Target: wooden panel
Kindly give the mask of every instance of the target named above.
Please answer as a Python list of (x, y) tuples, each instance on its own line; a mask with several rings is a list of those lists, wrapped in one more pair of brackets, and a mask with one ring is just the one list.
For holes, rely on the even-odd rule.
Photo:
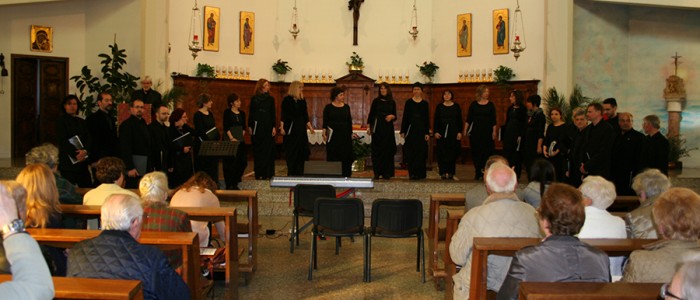
[(642, 300), (646, 299), (651, 300), (656, 300), (659, 296), (659, 291), (662, 283), (625, 283), (621, 282), (609, 283), (575, 282), (565, 283), (523, 282), (520, 287), (520, 300), (565, 300), (570, 299), (585, 300), (589, 299)]
[[(55, 293), (55, 299), (143, 299), (143, 292), (141, 282), (136, 280), (102, 279), (80, 278), (52, 277)], [(0, 283), (12, 280), (12, 275), (6, 274), (0, 275)]]

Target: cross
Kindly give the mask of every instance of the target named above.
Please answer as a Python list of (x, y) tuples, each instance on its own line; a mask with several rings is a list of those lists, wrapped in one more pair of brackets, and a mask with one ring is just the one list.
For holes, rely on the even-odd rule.
[(678, 60), (683, 56), (678, 56), (677, 52), (674, 54), (676, 55), (671, 57), (674, 58), (674, 63), (673, 63), (675, 67), (674, 75), (678, 76), (677, 75), (677, 69), (679, 64)]
[(348, 3), (348, 9), (353, 11), (353, 45), (358, 45), (358, 23), (360, 15), (360, 8), (364, 0), (349, 0)]

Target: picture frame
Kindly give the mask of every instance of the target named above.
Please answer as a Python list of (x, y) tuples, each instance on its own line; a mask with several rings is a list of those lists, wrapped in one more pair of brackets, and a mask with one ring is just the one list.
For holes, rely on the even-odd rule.
[(509, 11), (506, 7), (506, 9), (498, 9), (493, 11), (492, 30), (493, 28), (493, 54), (509, 54)]
[(456, 32), (457, 44), (457, 57), (468, 57), (472, 56), (472, 13), (466, 13), (457, 15), (457, 28)]
[(239, 53), (253, 55), (255, 47), (255, 12), (240, 11), (240, 23), (239, 46)]
[(208, 6), (204, 6), (204, 12), (203, 37), (204, 35), (203, 44), (203, 51), (210, 51), (219, 52), (219, 45), (220, 27), (221, 29), (220, 20), (220, 8), (216, 7)]
[(53, 28), (48, 26), (31, 25), (30, 38), (30, 50), (36, 52), (53, 52)]

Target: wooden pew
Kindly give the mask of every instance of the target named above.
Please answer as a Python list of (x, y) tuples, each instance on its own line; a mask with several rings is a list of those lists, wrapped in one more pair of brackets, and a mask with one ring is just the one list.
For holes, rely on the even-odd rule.
[[(140, 300), (144, 299), (143, 291), (141, 282), (136, 280), (102, 279), (80, 278), (52, 277), (55, 291), (55, 299), (113, 299)], [(3, 274), (0, 277), (0, 283), (12, 280), (12, 275)]]
[(520, 286), (519, 295), (519, 300), (565, 300), (569, 299), (584, 300), (592, 299), (627, 300), (658, 300), (660, 288), (663, 283), (625, 283), (621, 282), (611, 283), (571, 282), (566, 283), (522, 282)]
[[(163, 250), (172, 250), (177, 249), (182, 251), (183, 260), (182, 271), (182, 277), (189, 287), (192, 299), (200, 299), (200, 292), (201, 282), (199, 246), (197, 234), (192, 232), (152, 232), (142, 231), (139, 242), (143, 244), (157, 246)], [(61, 248), (70, 248), (78, 242), (98, 236), (102, 232), (98, 230), (51, 229), (40, 228), (28, 228), (27, 232), (39, 243)]]
[(445, 299), (451, 300), (453, 295), (453, 290), (454, 284), (452, 278), (452, 276), (456, 274), (456, 266), (452, 260), (450, 255), (449, 246), (454, 235), (458, 228), (459, 223), (465, 212), (463, 210), (459, 210), (449, 209), (447, 212), (446, 237), (445, 246), (446, 250), (443, 256), (443, 260), (445, 265), (446, 278), (445, 279)]
[(639, 207), (640, 204), (638, 196), (617, 196), (615, 200), (611, 206), (607, 210), (611, 212), (630, 212), (635, 209)]
[[(439, 253), (440, 231), (439, 225), (440, 219), (440, 206), (465, 206), (465, 193), (438, 193), (430, 195), (429, 219), (429, 223), (427, 235), (428, 237), (428, 248), (429, 254), (428, 269), (432, 275), (436, 289), (440, 287), (440, 280), (445, 278), (447, 274), (444, 269), (439, 267)], [(447, 248), (445, 252), (450, 252)], [(447, 278), (449, 282), (451, 279)]]
[[(196, 221), (216, 222), (223, 220), (225, 223), (226, 233), (219, 233), (224, 240), (231, 241), (227, 245), (225, 252), (225, 260), (226, 264), (224, 268), (225, 278), (225, 283), (232, 295), (238, 295), (238, 286), (237, 282), (238, 274), (238, 251), (237, 238), (236, 227), (237, 221), (236, 209), (232, 207), (221, 207), (217, 208), (203, 207), (172, 207), (187, 213), (189, 218)], [(62, 203), (61, 208), (64, 215), (79, 217), (100, 217), (101, 206), (71, 205)]]

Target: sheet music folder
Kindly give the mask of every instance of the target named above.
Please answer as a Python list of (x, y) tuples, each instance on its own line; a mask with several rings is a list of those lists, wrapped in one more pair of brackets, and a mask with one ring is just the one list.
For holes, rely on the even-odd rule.
[(203, 141), (199, 150), (198, 156), (221, 157), (235, 157), (236, 155), (239, 142), (223, 141)]

